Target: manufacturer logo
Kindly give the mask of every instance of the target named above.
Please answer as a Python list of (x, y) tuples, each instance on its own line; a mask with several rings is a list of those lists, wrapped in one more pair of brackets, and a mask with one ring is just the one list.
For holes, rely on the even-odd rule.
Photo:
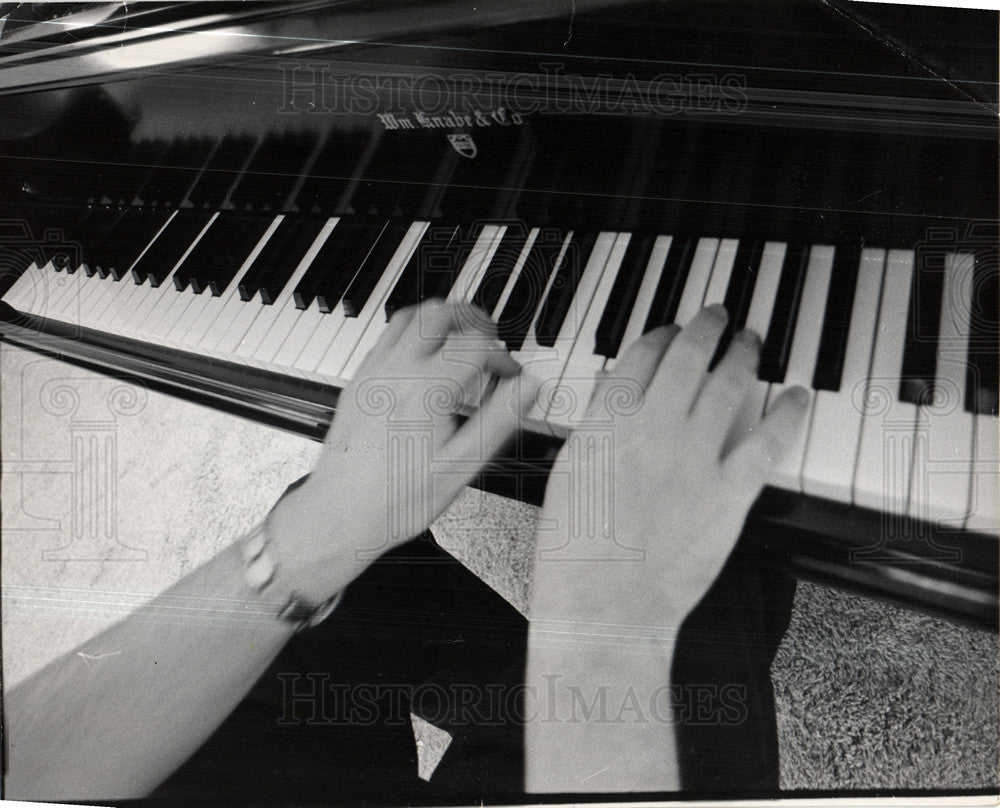
[(447, 135), (449, 141), (454, 149), (462, 156), (471, 159), (477, 158), (478, 150), (470, 134), (465, 133), (451, 134)]

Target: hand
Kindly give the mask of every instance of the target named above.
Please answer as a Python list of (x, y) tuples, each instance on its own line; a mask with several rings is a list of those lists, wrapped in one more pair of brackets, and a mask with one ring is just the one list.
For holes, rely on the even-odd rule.
[[(343, 391), (319, 461), (306, 482), (279, 502), (268, 521), (279, 568), (302, 594), (317, 602), (339, 590), (379, 555), (423, 532), (514, 433), (538, 391), (520, 374), (520, 368), (497, 338), (496, 324), (482, 311), (467, 305), (434, 300), (396, 312), (383, 335), (361, 365), (354, 379)], [(461, 425), (455, 412), (479, 405)]]
[[(759, 338), (748, 332), (737, 333), (723, 359), (710, 374), (708, 368), (726, 323), (725, 309), (718, 305), (701, 311), (683, 331), (675, 326), (652, 330), (627, 349), (611, 374), (599, 380), (587, 412), (588, 428), (573, 433), (561, 451), (549, 480), (540, 524), (556, 525), (551, 534), (539, 529), (540, 554), (533, 582), (531, 618), (642, 626), (678, 626), (715, 580), (736, 542), (748, 512), (767, 479), (770, 467), (789, 446), (805, 420), (807, 393), (795, 387), (778, 397), (763, 420), (754, 412), (748, 424), (739, 423), (759, 360)], [(633, 400), (622, 407), (621, 392), (632, 392)]]

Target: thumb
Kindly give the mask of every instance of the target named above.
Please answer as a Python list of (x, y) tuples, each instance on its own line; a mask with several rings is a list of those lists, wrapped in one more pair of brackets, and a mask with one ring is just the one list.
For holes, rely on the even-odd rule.
[(446, 458), (460, 464), (467, 472), (464, 477), (463, 485), (473, 478), (478, 472), (516, 433), (522, 426), (525, 416), (536, 401), (540, 384), (528, 374), (521, 373), (500, 380), (493, 392), (456, 432), (447, 443), (444, 449)]

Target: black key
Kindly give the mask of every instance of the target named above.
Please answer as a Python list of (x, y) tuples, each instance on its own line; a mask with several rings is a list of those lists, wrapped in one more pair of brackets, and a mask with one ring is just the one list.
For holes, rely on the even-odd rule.
[(472, 303), (490, 313), (495, 309), (526, 242), (529, 234), (521, 222), (516, 222), (508, 225), (500, 242), (487, 268), (473, 297)]
[(412, 223), (405, 220), (392, 220), (383, 230), (373, 248), (364, 259), (344, 295), (342, 300), (345, 316), (352, 317), (358, 316), (364, 307), (376, 285), (399, 247)]
[(408, 261), (386, 301), (385, 310), (388, 320), (396, 311), (419, 302), (423, 299), (428, 276), (433, 276), (436, 270), (435, 264), (442, 261), (442, 255), (447, 260), (447, 251), (458, 231), (456, 226), (430, 224)]
[(345, 295), (360, 270), (366, 263), (389, 224), (383, 220), (359, 220), (354, 230), (352, 238), (338, 258), (339, 267), (338, 271), (327, 274), (320, 283), (316, 296), (319, 310), (326, 313), (334, 311)]
[(217, 286), (224, 286), (228, 284), (270, 223), (270, 217), (261, 217), (227, 211), (222, 211), (173, 276), (174, 284), (179, 292), (190, 286), (193, 292), (199, 294), (209, 287), (210, 279), (215, 278)]
[[(355, 267), (348, 269), (343, 259), (344, 254), (348, 249), (362, 223), (361, 219), (342, 216), (326, 240), (293, 292), (293, 297), (296, 307), (303, 310), (308, 308), (316, 298), (319, 289), (335, 280), (340, 281), (347, 276), (342, 282), (341, 295), (350, 280)], [(322, 311), (329, 312), (329, 307)]]
[(594, 246), (597, 237), (596, 233), (587, 233), (582, 236), (574, 234), (561, 260), (548, 295), (537, 318), (535, 330), (538, 343), (546, 347), (553, 347), (570, 308), (580, 280)]
[(316, 134), (311, 132), (289, 132), (284, 134), (271, 133), (266, 136), (230, 195), (230, 202), (239, 210), (250, 208), (255, 210), (278, 212), (282, 210), (316, 141)]
[(818, 390), (838, 391), (845, 359), (847, 341), (860, 262), (862, 246), (860, 242), (850, 242), (836, 247), (824, 319), (812, 388)]
[(672, 240), (657, 289), (654, 296), (644, 329), (646, 333), (660, 326), (673, 324), (699, 239), (694, 236), (674, 236)]
[(426, 263), (422, 279), (420, 301), (435, 297), (446, 298), (475, 246), (482, 234), (483, 224), (477, 223), (468, 228), (460, 227), (451, 242), (445, 249), (433, 251)]
[(80, 251), (79, 258), (82, 266), (88, 276), (96, 275), (96, 267), (92, 265), (91, 256), (97, 250), (114, 227), (124, 214), (123, 209), (100, 206), (92, 209), (86, 218), (75, 228), (73, 239), (80, 244)]
[(936, 361), (944, 278), (945, 254), (943, 250), (922, 250), (917, 250), (907, 320), (899, 394), (900, 400), (916, 404), (930, 403), (936, 371)]
[(195, 206), (216, 209), (220, 207), (226, 199), (228, 191), (237, 179), (254, 145), (254, 140), (246, 136), (226, 135), (215, 150), (188, 196), (189, 201)]
[(272, 221), (268, 215), (245, 214), (226, 211), (219, 215), (209, 230), (198, 243), (174, 275), (175, 285), (181, 292), (188, 283), (194, 293), (199, 294), (209, 288), (214, 296), (220, 296)]
[(498, 324), (498, 334), (510, 350), (518, 350), (522, 347), (530, 325), (534, 320), (547, 284), (562, 248), (564, 237), (558, 229), (546, 228), (540, 232), (532, 246), (500, 316)]
[(801, 242), (792, 242), (787, 245), (783, 263), (781, 278), (778, 285), (770, 326), (763, 341), (757, 379), (774, 383), (783, 383), (787, 367), (810, 250), (809, 246)]
[(249, 302), (259, 291), (262, 303), (271, 305), (278, 296), (327, 221), (325, 217), (292, 217), (286, 216), (237, 285), (241, 299)]
[(220, 236), (227, 238), (231, 237), (235, 225), (230, 212), (221, 212), (214, 220), (206, 233), (201, 237), (196, 245), (173, 274), (172, 281), (177, 291), (184, 291), (188, 286), (191, 275), (199, 271), (207, 272), (211, 260), (210, 256), (217, 251), (221, 240)]
[[(270, 216), (249, 214), (244, 226), (237, 235), (231, 248), (223, 247), (222, 251), (213, 255), (211, 268), (207, 278), (207, 288), (214, 297), (221, 296), (231, 284), (237, 273), (269, 227), (272, 220)], [(203, 281), (195, 276), (192, 280), (192, 288), (200, 294), (199, 286)]]
[(1000, 257), (996, 246), (982, 248), (976, 252), (973, 280), (972, 305), (970, 315), (969, 367), (967, 377), (966, 409), (977, 414), (996, 416), (998, 411), (998, 367), (1000, 363), (1000, 282)]
[(632, 311), (656, 238), (653, 233), (641, 236), (633, 235), (630, 241), (610, 294), (595, 336), (595, 353), (610, 358), (617, 357)]
[(104, 243), (91, 254), (93, 263), (116, 280), (121, 280), (144, 249), (152, 240), (165, 223), (169, 215), (165, 212), (148, 210), (132, 206), (119, 221)]
[(734, 334), (745, 325), (765, 243), (755, 240), (747, 239), (740, 241), (734, 261), (728, 287), (724, 297), (723, 304), (729, 316), (727, 324), (721, 336), (711, 363), (713, 367), (722, 357), (728, 349)]
[(166, 278), (211, 217), (209, 213), (184, 210), (178, 212), (132, 269), (133, 279), (140, 284), (148, 279), (152, 287), (158, 287)]
[[(109, 208), (107, 224), (102, 236), (95, 236), (92, 246), (84, 246), (84, 260), (91, 273), (95, 273), (102, 278), (108, 278), (111, 274), (111, 269), (107, 262), (100, 259), (106, 248), (117, 240), (118, 234), (123, 232), (123, 224), (131, 208)], [(120, 276), (113, 279), (119, 280)]]
[(99, 208), (89, 208), (74, 224), (72, 229), (68, 233), (67, 240), (79, 244), (80, 249), (71, 253), (62, 254), (53, 259), (53, 267), (57, 272), (66, 270), (70, 273), (75, 272), (83, 262), (83, 245), (80, 240), (80, 236), (90, 228), (99, 226), (97, 223), (103, 209)]

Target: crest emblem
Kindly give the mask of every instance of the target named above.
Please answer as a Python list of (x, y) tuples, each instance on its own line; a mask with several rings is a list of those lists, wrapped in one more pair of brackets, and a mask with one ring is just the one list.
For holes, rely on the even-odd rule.
[(470, 134), (463, 133), (451, 134), (447, 135), (449, 141), (454, 149), (462, 156), (473, 160), (478, 154), (477, 148)]

